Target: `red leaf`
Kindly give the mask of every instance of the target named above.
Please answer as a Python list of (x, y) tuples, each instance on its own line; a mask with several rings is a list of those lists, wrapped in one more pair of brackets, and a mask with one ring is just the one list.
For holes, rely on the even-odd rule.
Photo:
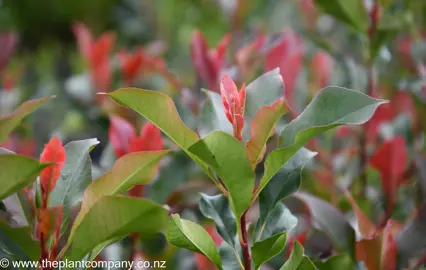
[(127, 85), (131, 86), (133, 82), (137, 76), (140, 71), (141, 71), (144, 60), (144, 56), (143, 51), (139, 48), (133, 55), (129, 53), (124, 51), (119, 54), (119, 60), (122, 71), (124, 78), (126, 81)]
[(15, 48), (18, 41), (18, 37), (15, 33), (11, 32), (4, 34), (0, 35), (0, 73), (7, 64), (9, 59), (13, 53)]
[(40, 177), (40, 181), (42, 193), (47, 194), (51, 192), (54, 188), (58, 179), (60, 176), (61, 170), (65, 162), (66, 155), (65, 150), (61, 142), (57, 137), (53, 137), (49, 142), (49, 143), (45, 145), (44, 149), (40, 157), (40, 162), (45, 163), (52, 163), (54, 164), (42, 170)]
[(163, 141), (161, 136), (161, 132), (156, 126), (149, 122), (147, 122), (143, 127), (141, 131), (141, 135), (139, 137), (135, 137), (131, 138), (130, 143), (130, 152), (145, 151), (159, 151), (164, 149)]
[(117, 158), (119, 158), (126, 154), (130, 153), (130, 141), (136, 137), (136, 132), (132, 124), (126, 120), (120, 117), (116, 116), (110, 116), (109, 139), (112, 145)]
[(218, 78), (225, 54), (227, 48), (230, 40), (230, 35), (225, 35), (224, 37), (216, 49), (209, 49), (204, 37), (200, 31), (196, 30), (193, 34), (191, 41), (191, 55), (195, 70), (198, 76), (209, 85), (209, 88), (214, 91), (217, 91), (217, 86)]
[(245, 108), (246, 90), (244, 84), (238, 93), (237, 87), (232, 79), (227, 75), (223, 73), (220, 87), (220, 91), (222, 98), (222, 102), (224, 106), (226, 115), (228, 119), (233, 126), (234, 131), (234, 135), (237, 139), (241, 140), (243, 127), (244, 127), (244, 112)]
[(316, 93), (317, 92), (321, 89), (327, 86), (330, 79), (333, 65), (333, 61), (332, 57), (328, 54), (322, 51), (315, 53), (311, 61), (311, 69), (313, 74), (313, 80)]
[(389, 220), (383, 232), (382, 252), (381, 257), (381, 269), (384, 270), (396, 270), (397, 262), (397, 248), (392, 232), (392, 220)]
[(278, 67), (280, 68), (280, 73), (284, 81), (285, 87), (285, 96), (291, 108), (295, 109), (294, 92), (298, 75), (301, 71), (303, 59), (303, 46), (302, 39), (290, 29), (287, 29), (283, 32), (281, 41), (266, 53), (265, 66), (266, 71), (270, 71)]
[(399, 135), (393, 139), (386, 142), (382, 145), (372, 157), (370, 161), (371, 165), (379, 171), (381, 178), (383, 189), (388, 201), (387, 206), (387, 214), (389, 214), (392, 209), (395, 199), (399, 185), (403, 178), (405, 172), (407, 160), (407, 156), (405, 139)]
[(358, 228), (362, 237), (365, 239), (371, 238), (375, 233), (377, 228), (376, 227), (359, 207), (357, 203), (348, 190), (345, 190), (345, 194), (350, 203), (355, 214), (357, 218)]
[(89, 60), (92, 54), (93, 43), (93, 39), (92, 35), (85, 25), (81, 23), (77, 23), (72, 26), (72, 27), (75, 37), (76, 35), (78, 45), (81, 53), (85, 59), (85, 60), (89, 62)]
[(84, 24), (77, 23), (73, 25), (73, 31), (76, 36), (80, 51), (89, 67), (92, 81), (97, 92), (107, 92), (111, 83), (111, 68), (109, 62), (109, 56), (116, 38), (113, 33), (103, 33), (96, 42), (92, 35)]

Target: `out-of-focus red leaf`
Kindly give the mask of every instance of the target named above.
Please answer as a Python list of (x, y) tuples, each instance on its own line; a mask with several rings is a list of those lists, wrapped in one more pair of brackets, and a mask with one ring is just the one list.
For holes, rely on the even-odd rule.
[[(118, 158), (131, 152), (146, 151), (159, 151), (165, 149), (161, 135), (161, 131), (156, 126), (149, 122), (148, 122), (143, 126), (139, 137), (136, 136), (136, 132), (132, 124), (120, 117), (116, 116), (110, 116), (109, 139), (113, 147), (115, 153)], [(135, 197), (143, 197), (144, 189), (143, 185), (137, 185), (129, 191), (129, 195)]]
[(261, 54), (261, 49), (262, 47), (265, 43), (266, 39), (266, 35), (262, 33), (258, 33), (257, 38), (247, 45), (239, 49), (238, 50), (235, 55), (235, 58), (240, 70), (240, 72), (243, 76), (247, 76), (247, 75), (252, 68), (253, 70), (253, 65), (255, 64), (257, 59)]
[(294, 92), (298, 75), (302, 69), (303, 59), (303, 43), (301, 38), (296, 33), (289, 29), (287, 29), (282, 33), (282, 37), (280, 41), (266, 53), (265, 60), (265, 68), (267, 72), (277, 67), (280, 67), (280, 73), (283, 78), (285, 86), (285, 95), (286, 99), (289, 103), (290, 107), (292, 107), (295, 113), (298, 114), (296, 110), (294, 98)]
[(119, 158), (128, 153), (130, 153), (130, 141), (136, 137), (136, 132), (132, 124), (123, 118), (116, 116), (110, 116), (109, 139), (113, 147), (116, 157)]
[(389, 215), (393, 207), (395, 199), (400, 183), (403, 179), (406, 167), (407, 160), (407, 156), (405, 139), (399, 135), (393, 139), (386, 142), (382, 145), (372, 157), (370, 161), (371, 165), (379, 171), (381, 178), (383, 190), (387, 198), (387, 207), (386, 211)]
[(356, 257), (358, 261), (363, 261), (366, 266), (368, 270), (380, 270), (381, 248), (382, 245), (381, 240), (381, 235), (376, 235), (375, 237), (367, 239), (363, 239), (357, 242), (356, 243)]
[(227, 75), (223, 73), (220, 87), (220, 91), (222, 98), (222, 102), (224, 106), (226, 116), (229, 121), (233, 126), (234, 132), (234, 136), (241, 141), (242, 137), (242, 132), (244, 125), (244, 119), (243, 119), (245, 107), (246, 93), (245, 84), (241, 88), (239, 92), (237, 87), (232, 79)]
[(93, 39), (92, 35), (85, 25), (81, 23), (77, 23), (72, 26), (72, 27), (75, 37), (76, 35), (78, 45), (81, 53), (86, 60), (90, 58), (92, 54), (93, 44)]
[(140, 71), (149, 70), (164, 69), (165, 65), (164, 61), (160, 58), (152, 57), (146, 54), (142, 48), (138, 48), (133, 54), (125, 51), (120, 52), (118, 56), (119, 56), (119, 60), (123, 75), (126, 82), (129, 87), (133, 83)]
[(322, 51), (315, 53), (311, 60), (310, 67), (311, 67), (313, 88), (316, 93), (323, 88), (327, 86), (331, 76), (333, 65), (333, 60), (331, 56), (325, 52)]
[(299, 9), (303, 16), (307, 24), (308, 28), (312, 29), (313, 30), (315, 26), (316, 21), (318, 14), (318, 13), (313, 0), (302, 0), (298, 1), (299, 5)]
[(396, 270), (397, 262), (397, 247), (393, 236), (392, 227), (392, 220), (389, 220), (383, 231), (383, 236), (381, 254), (381, 269), (384, 270)]
[(3, 34), (0, 35), (0, 74), (7, 64), (9, 59), (13, 53), (15, 49), (16, 45), (18, 41), (18, 37), (15, 33), (11, 32)]
[(45, 163), (54, 163), (52, 165), (43, 169), (40, 175), (40, 181), (42, 193), (47, 194), (53, 190), (60, 175), (61, 170), (65, 162), (66, 155), (65, 150), (61, 142), (57, 137), (53, 137), (45, 146), (43, 151), (40, 156), (40, 162)]
[(96, 41), (90, 32), (84, 24), (77, 23), (73, 25), (74, 35), (76, 35), (79, 48), (89, 67), (92, 81), (97, 92), (108, 92), (112, 80), (111, 69), (109, 61), (109, 56), (116, 39), (115, 34), (107, 32), (102, 34)]
[(144, 55), (141, 49), (138, 49), (135, 53), (131, 54), (127, 52), (124, 51), (119, 53), (119, 60), (123, 75), (127, 85), (130, 86), (133, 82), (141, 70), (144, 60)]
[(200, 31), (196, 30), (192, 35), (191, 44), (191, 55), (195, 70), (198, 76), (204, 81), (208, 84), (209, 88), (213, 91), (217, 91), (217, 85), (219, 77), (220, 70), (222, 66), (225, 55), (226, 50), (228, 46), (230, 40), (230, 36), (226, 34), (216, 49), (209, 49), (206, 41), (204, 37)]
[(161, 136), (161, 132), (156, 126), (149, 122), (147, 122), (142, 128), (140, 136), (138, 137), (131, 138), (130, 143), (130, 152), (145, 151), (159, 151), (164, 149), (163, 141)]
[(358, 228), (361, 235), (364, 239), (368, 239), (372, 237), (375, 233), (377, 228), (375, 224), (370, 221), (370, 220), (365, 214), (359, 207), (357, 203), (348, 190), (345, 190), (345, 194), (350, 203), (355, 214), (357, 218)]

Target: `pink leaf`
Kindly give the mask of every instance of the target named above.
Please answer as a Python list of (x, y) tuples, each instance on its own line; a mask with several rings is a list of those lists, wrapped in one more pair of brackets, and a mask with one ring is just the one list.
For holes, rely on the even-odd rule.
[(303, 46), (302, 39), (295, 33), (291, 30), (287, 29), (283, 33), (281, 41), (267, 52), (265, 60), (265, 68), (267, 72), (278, 67), (280, 68), (280, 73), (284, 81), (285, 87), (285, 96), (288, 101), (290, 106), (295, 110), (294, 92), (298, 75), (302, 69), (303, 59)]
[(136, 132), (132, 124), (126, 120), (120, 117), (116, 116), (110, 116), (109, 139), (112, 145), (117, 158), (119, 158), (126, 154), (130, 153), (130, 141), (136, 137)]

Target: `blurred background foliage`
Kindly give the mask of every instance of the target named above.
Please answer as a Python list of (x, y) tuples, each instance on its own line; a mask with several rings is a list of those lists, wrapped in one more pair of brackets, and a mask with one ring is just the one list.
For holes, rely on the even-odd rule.
[[(316, 67), (311, 63), (317, 51), (325, 52), (332, 57), (333, 63), (328, 83), (366, 92), (368, 84), (368, 52), (365, 37), (347, 25), (341, 23), (329, 16), (310, 11), (303, 3), (310, 1), (286, 0), (91, 0), (84, 1), (70, 0), (0, 0), (0, 33), (15, 32), (19, 40), (6, 68), (0, 73), (2, 85), (0, 92), (0, 113), (9, 112), (24, 100), (57, 94), (57, 98), (32, 115), (14, 134), (19, 142), (14, 148), (18, 152), (38, 157), (43, 146), (54, 133), (65, 142), (77, 139), (96, 137), (101, 142), (92, 153), (95, 177), (108, 168), (115, 159), (108, 143), (108, 106), (101, 108), (94, 102), (87, 64), (78, 47), (72, 27), (76, 22), (84, 23), (96, 38), (106, 32), (113, 32), (117, 37), (112, 54), (113, 80), (108, 91), (127, 86), (122, 80), (116, 52), (133, 50), (142, 46), (151, 55), (161, 57), (167, 65), (167, 73), (143, 74), (144, 79), (136, 82), (134, 86), (166, 92), (174, 97), (181, 115), (187, 125), (193, 128), (196, 124), (195, 116), (182, 103), (183, 88), (198, 93), (200, 88), (208, 86), (197, 77), (191, 57), (191, 40), (195, 30), (200, 30), (211, 48), (216, 47), (226, 33), (231, 33), (232, 39), (227, 54), (225, 67), (230, 74), (236, 71), (236, 51), (249, 44), (262, 32), (271, 36), (269, 42), (262, 50), (266, 51), (283, 30), (291, 29), (303, 38), (303, 68), (297, 76), (294, 98), (298, 109), (304, 108), (318, 89), (311, 78)], [(398, 92), (409, 93), (415, 105), (388, 122), (379, 132), (383, 139), (396, 134), (405, 138), (409, 150), (415, 152), (409, 162), (424, 162), (424, 136), (426, 129), (425, 85), (426, 73), (419, 70), (419, 65), (426, 63), (426, 2), (418, 0), (380, 0), (390, 17), (384, 29), (392, 29), (379, 37), (387, 42), (377, 41), (377, 56), (374, 66), (378, 96), (390, 99)], [(358, 144), (356, 138), (350, 137), (342, 141), (335, 141), (334, 132), (321, 137), (321, 149), (327, 162), (311, 164), (303, 174), (303, 186), (312, 193), (346, 210), (350, 209), (349, 203), (324, 186), (338, 178), (346, 187), (355, 188), (350, 185), (358, 175), (358, 158), (350, 151), (338, 152), (345, 147)], [(198, 191), (206, 188), (200, 172), (184, 154), (178, 152), (170, 155), (168, 166), (162, 167), (159, 177), (148, 189), (149, 196), (159, 203), (183, 201), (186, 208), (182, 216), (192, 219), (198, 215), (197, 209)], [(414, 192), (410, 186), (401, 188), (398, 207), (394, 210), (394, 219), (406, 220), (416, 206), (416, 200), (403, 201)], [(384, 203), (378, 200), (373, 204), (362, 198), (357, 203), (375, 220)], [(372, 197), (380, 196), (373, 189), (381, 186), (377, 171), (368, 168)], [(164, 248), (165, 243), (154, 238), (141, 241), (148, 249)], [(319, 258), (328, 254), (322, 254), (328, 242), (321, 247), (312, 245), (307, 249), (309, 254)], [(263, 72), (260, 67), (242, 79), (248, 83)], [(310, 239), (323, 243), (324, 234), (315, 232)], [(134, 115), (125, 112), (132, 121), (141, 125)], [(426, 197), (426, 193), (414, 195), (421, 201)], [(181, 260), (181, 269), (185, 269), (187, 261)], [(372, 6), (372, 0), (365, 0), (365, 6)], [(408, 105), (400, 102), (403, 112)], [(412, 108), (416, 117), (410, 115)], [(276, 265), (282, 264), (283, 257)], [(157, 243), (149, 246), (150, 241)]]

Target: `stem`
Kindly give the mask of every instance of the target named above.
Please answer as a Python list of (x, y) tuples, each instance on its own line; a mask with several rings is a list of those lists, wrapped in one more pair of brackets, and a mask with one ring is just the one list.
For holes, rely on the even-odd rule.
[[(361, 193), (361, 198), (366, 198), (367, 184), (367, 177), (366, 166), (368, 159), (367, 152), (367, 148), (365, 135), (367, 132), (367, 126), (363, 124), (362, 131), (359, 138), (360, 156), (360, 171)], [(368, 30), (369, 47), (373, 40), (376, 32), (379, 15), (379, 5), (378, 0), (375, 0), (372, 9), (370, 13), (371, 24)], [(371, 56), (371, 51), (367, 62), (368, 78), (367, 95), (372, 96), (374, 93), (374, 65), (373, 67), (374, 60)]]
[(246, 270), (250, 270), (251, 268), (251, 257), (249, 249), (249, 246), (247, 238), (247, 231), (246, 220), (246, 216), (247, 210), (242, 216), (240, 220), (241, 226), (242, 237), (241, 241), (241, 245), (243, 252), (244, 269)]

